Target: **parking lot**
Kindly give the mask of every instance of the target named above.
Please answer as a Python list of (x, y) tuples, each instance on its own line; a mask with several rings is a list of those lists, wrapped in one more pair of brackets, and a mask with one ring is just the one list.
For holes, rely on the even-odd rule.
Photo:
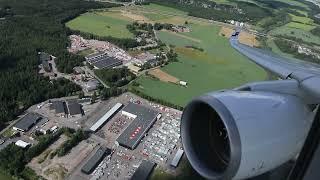
[(130, 179), (130, 178), (143, 160), (151, 160), (169, 172), (173, 172), (175, 169), (169, 166), (177, 150), (182, 147), (180, 136), (180, 120), (182, 112), (150, 102), (132, 94), (133, 93), (125, 93), (119, 97), (111, 99), (104, 103), (104, 109), (97, 110), (97, 111), (94, 115), (94, 120), (92, 116), (86, 123), (86, 126), (89, 127), (117, 103), (121, 103), (126, 105), (130, 102), (136, 103), (159, 112), (163, 115), (160, 120), (156, 121), (149, 131), (145, 135), (141, 142), (136, 149), (132, 150), (119, 146), (116, 142), (116, 140), (120, 135), (130, 124), (133, 120), (123, 115), (119, 112), (115, 115), (92, 136), (105, 140), (104, 146), (112, 149), (113, 153), (109, 156), (105, 157), (92, 174), (86, 175), (80, 171), (81, 167), (78, 167), (76, 171), (70, 176), (70, 179), (90, 179), (94, 180), (101, 179)]

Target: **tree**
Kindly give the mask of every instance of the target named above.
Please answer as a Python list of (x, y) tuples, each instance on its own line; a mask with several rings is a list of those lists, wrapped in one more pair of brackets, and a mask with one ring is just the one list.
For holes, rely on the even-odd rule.
[(188, 21), (185, 21), (185, 25), (188, 25)]
[(92, 104), (96, 102), (97, 98), (96, 92), (95, 91), (91, 97), (91, 102)]
[(79, 99), (81, 99), (85, 97), (85, 96), (83, 91), (80, 91), (79, 96), (78, 95)]

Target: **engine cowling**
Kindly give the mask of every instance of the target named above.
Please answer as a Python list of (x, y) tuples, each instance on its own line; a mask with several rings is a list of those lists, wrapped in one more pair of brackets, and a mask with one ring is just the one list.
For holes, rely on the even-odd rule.
[(182, 141), (186, 155), (194, 169), (201, 175), (208, 179), (243, 179), (256, 176), (271, 170), (294, 158), (298, 154), (301, 149), (313, 119), (314, 114), (310, 108), (299, 98), (295, 96), (270, 92), (232, 91), (210, 93), (195, 99), (187, 105), (182, 115), (181, 130)]

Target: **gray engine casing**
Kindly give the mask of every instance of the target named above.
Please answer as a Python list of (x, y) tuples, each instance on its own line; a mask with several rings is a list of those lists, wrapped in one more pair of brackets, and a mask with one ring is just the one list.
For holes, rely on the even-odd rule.
[[(187, 156), (191, 164), (198, 173), (208, 179), (243, 179), (259, 175), (273, 169), (294, 158), (300, 151), (304, 142), (313, 119), (314, 114), (310, 108), (299, 98), (293, 95), (259, 91), (258, 92), (246, 91), (237, 91), (232, 90), (228, 91), (210, 93), (195, 99), (187, 105), (182, 115), (181, 130), (182, 142)], [(222, 163), (224, 167), (215, 167)], [(228, 134), (222, 138), (223, 134)], [(225, 140), (225, 144), (220, 142)]]

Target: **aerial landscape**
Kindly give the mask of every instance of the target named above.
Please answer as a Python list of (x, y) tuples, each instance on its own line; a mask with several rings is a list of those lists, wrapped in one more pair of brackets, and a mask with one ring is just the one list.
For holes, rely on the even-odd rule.
[[(252, 60), (251, 49), (244, 52), (246, 47), (276, 54), (294, 62), (299, 59), (307, 63), (320, 64), (320, 2), (316, 0), (135, 0), (15, 0), (0, 0), (0, 176), (0, 180), (5, 179), (12, 180), (19, 179), (34, 180), (39, 179), (58, 180), (141, 179), (161, 180), (166, 179), (208, 179), (190, 161), (183, 141), (182, 122), (184, 111), (191, 100), (209, 92), (236, 88), (251, 82), (295, 78), (292, 73), (273, 71), (268, 65)], [(236, 42), (244, 46), (237, 46)]]

